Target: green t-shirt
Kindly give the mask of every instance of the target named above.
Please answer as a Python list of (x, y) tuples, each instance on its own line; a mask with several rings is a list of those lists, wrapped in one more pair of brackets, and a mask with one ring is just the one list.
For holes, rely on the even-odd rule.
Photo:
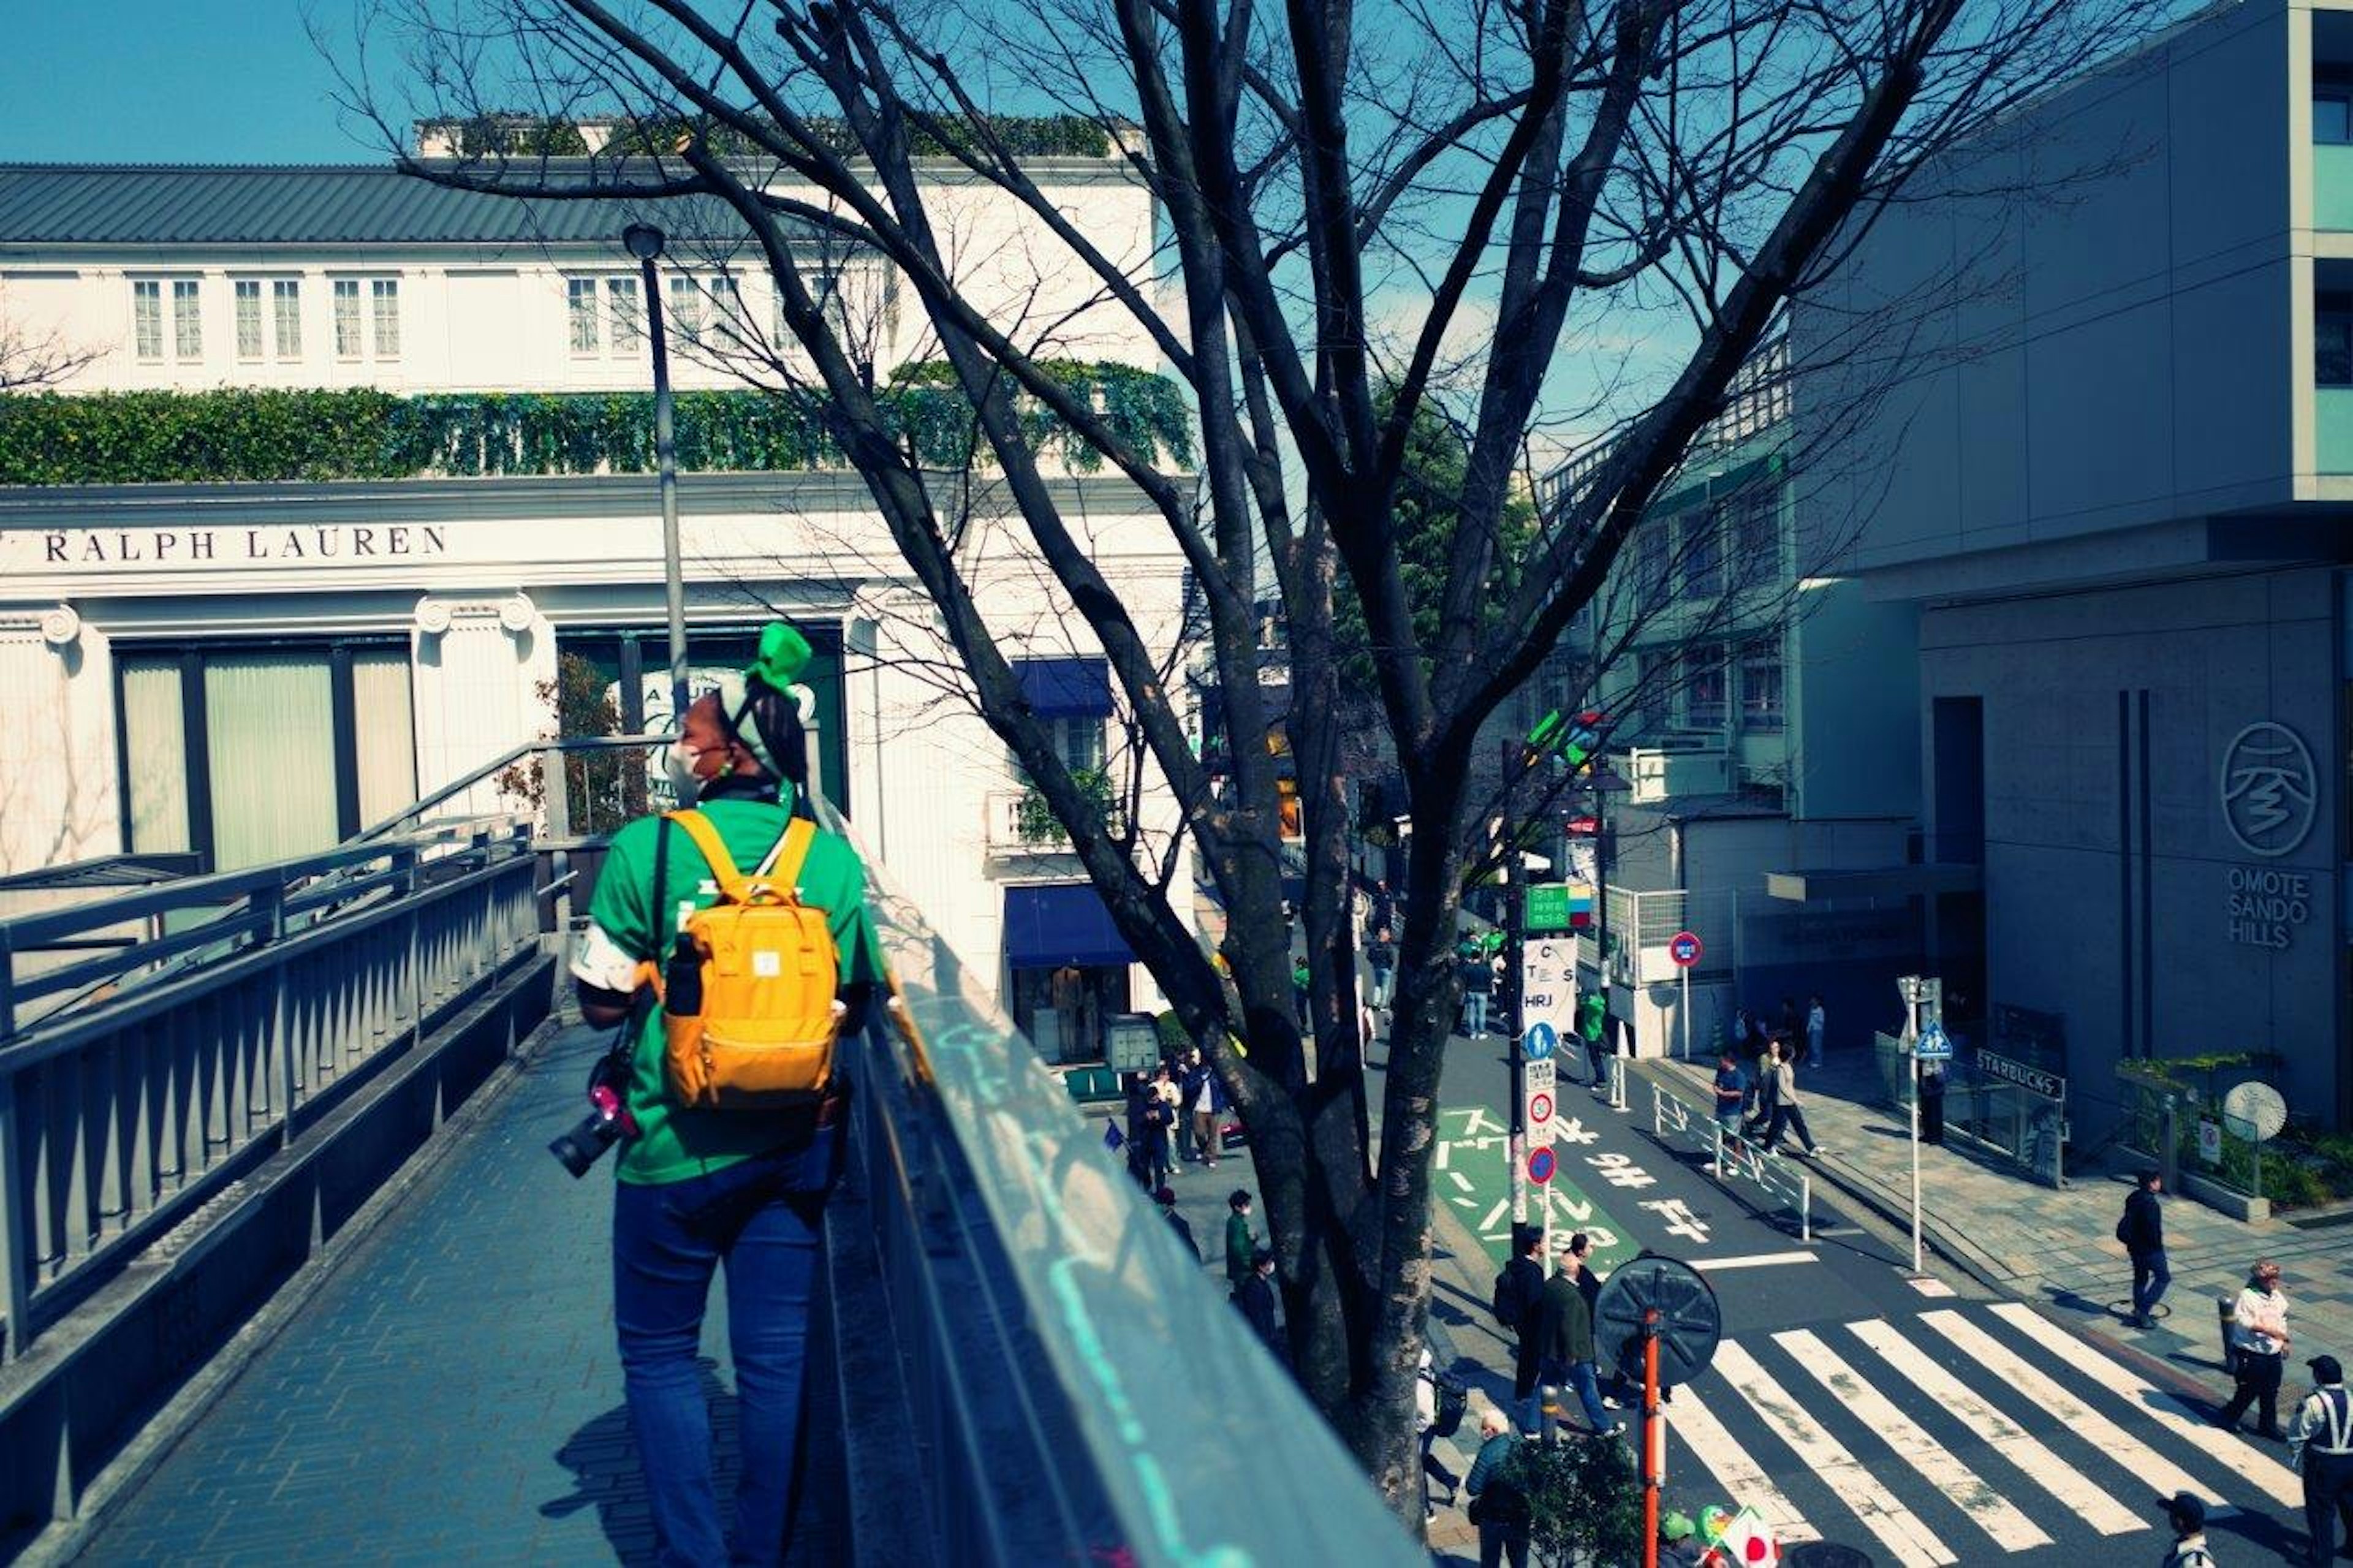
[[(684, 829), (653, 816), (629, 823), (615, 834), (593, 896), (575, 975), (609, 989), (629, 989), (626, 975), (615, 984), (619, 964), (628, 960), (662, 962), (685, 915), (716, 901), (719, 890), (706, 861)], [(788, 1135), (774, 1113), (681, 1108), (669, 1094), (663, 1072), (664, 1037), (660, 1015), (649, 1010), (637, 1044), (628, 1101), (640, 1134), (624, 1144), (617, 1166), (619, 1180), (636, 1184), (662, 1184), (720, 1170), (777, 1146)], [(880, 982), (884, 971), (866, 901), (864, 868), (847, 840), (821, 828), (814, 839), (797, 886), (804, 902), (826, 910), (839, 953), (843, 984)], [(788, 805), (723, 797), (701, 806), (741, 870), (748, 874), (766, 857), (789, 821)], [(664, 891), (672, 910), (658, 921), (653, 908), (658, 830), (669, 835)]]

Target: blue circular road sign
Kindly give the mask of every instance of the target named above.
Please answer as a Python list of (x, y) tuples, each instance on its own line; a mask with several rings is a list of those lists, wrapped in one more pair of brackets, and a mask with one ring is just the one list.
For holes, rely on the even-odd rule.
[(1528, 1178), (1536, 1184), (1549, 1184), (1556, 1171), (1556, 1160), (1554, 1151), (1548, 1148), (1539, 1148), (1529, 1154), (1527, 1163)]
[(1557, 1046), (1558, 1038), (1556, 1029), (1549, 1023), (1540, 1021), (1531, 1025), (1524, 1036), (1524, 1052), (1529, 1059), (1541, 1060), (1552, 1057)]

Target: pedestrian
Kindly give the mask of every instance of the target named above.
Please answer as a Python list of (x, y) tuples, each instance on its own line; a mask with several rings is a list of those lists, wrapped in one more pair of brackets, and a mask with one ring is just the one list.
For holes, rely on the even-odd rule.
[(2314, 1390), (2300, 1405), (2288, 1428), (2289, 1464), (2302, 1476), (2306, 1519), (2309, 1537), (2308, 1563), (2327, 1568), (2337, 1549), (2337, 1531), (2341, 1521), (2348, 1557), (2353, 1557), (2353, 1400), (2345, 1389), (2341, 1364), (2333, 1354), (2312, 1357), (2307, 1365), (2313, 1375)]
[(1155, 1194), (1155, 1200), (1165, 1219), (1180, 1238), (1189, 1257), (1198, 1263), (1200, 1259), (1198, 1244), (1190, 1226), (1176, 1207), (1176, 1195), (1172, 1188), (1163, 1185)]
[(1230, 1104), (1222, 1081), (1212, 1068), (1198, 1060), (1197, 1052), (1197, 1069), (1201, 1080), (1199, 1093), (1193, 1110), (1194, 1136), (1205, 1168), (1215, 1169), (1221, 1152), (1224, 1117)]
[(2276, 1262), (2259, 1260), (2251, 1270), (2248, 1283), (2236, 1299), (2231, 1337), (2235, 1354), (2233, 1395), (2218, 1416), (2218, 1424), (2235, 1430), (2251, 1402), (2258, 1406), (2261, 1435), (2275, 1441), (2285, 1437), (2277, 1419), (2277, 1401), (2286, 1352), (2291, 1342), (2286, 1324), (2288, 1302), (2278, 1288), (2281, 1271)]
[[(1714, 1079), (1715, 1120), (1723, 1142), (1738, 1138), (1742, 1112), (1749, 1093), (1749, 1081), (1734, 1049), (1727, 1048), (1719, 1053), (1719, 1064)], [(1705, 1168), (1713, 1173), (1717, 1169), (1713, 1160)]]
[(1785, 1130), (1795, 1130), (1806, 1154), (1811, 1156), (1820, 1152), (1807, 1125), (1798, 1091), (1794, 1062), (1787, 1058), (1786, 1048), (1778, 1042), (1769, 1047), (1774, 1082), (1772, 1092), (1773, 1108), (1763, 1142), (1764, 1153), (1777, 1153), (1778, 1142)]
[(1470, 1517), (1479, 1532), (1481, 1568), (1500, 1568), (1507, 1559), (1511, 1568), (1526, 1568), (1531, 1539), (1532, 1510), (1518, 1480), (1518, 1447), (1523, 1439), (1512, 1430), (1512, 1422), (1501, 1409), (1490, 1406), (1482, 1415), (1480, 1425), (1482, 1441), (1462, 1488), (1471, 1500)]
[(1229, 1197), (1229, 1215), (1226, 1223), (1225, 1242), (1226, 1270), (1230, 1286), (1238, 1287), (1249, 1276), (1257, 1245), (1250, 1225), (1252, 1196), (1247, 1190), (1236, 1189)]
[(1927, 1145), (1940, 1146), (1944, 1143), (1946, 1095), (1948, 1084), (1946, 1064), (1936, 1059), (1921, 1064), (1918, 1091), (1921, 1141)]
[(1267, 1350), (1280, 1361), (1288, 1361), (1277, 1316), (1277, 1296), (1273, 1286), (1274, 1255), (1271, 1248), (1260, 1247), (1252, 1256), (1250, 1269), (1234, 1290), (1232, 1300)]
[(1547, 1387), (1574, 1389), (1583, 1408), (1590, 1436), (1611, 1436), (1622, 1431), (1622, 1426), (1613, 1421), (1603, 1405), (1598, 1383), (1592, 1312), (1577, 1283), (1578, 1265), (1574, 1258), (1565, 1258), (1559, 1271), (1546, 1282), (1539, 1300), (1536, 1335), (1541, 1363), (1539, 1381)]
[[(1576, 1283), (1599, 1331), (1599, 1304), (1602, 1281), (1591, 1260), (1592, 1240), (1588, 1233), (1580, 1231), (1571, 1234), (1567, 1253), (1576, 1265)], [(1620, 1371), (1614, 1366), (1599, 1379), (1602, 1393), (1601, 1402), (1605, 1409), (1620, 1409), (1625, 1401), (1638, 1396), (1628, 1393), (1627, 1381)]]
[[(676, 957), (679, 910), (710, 906), (749, 868), (780, 853), (795, 864), (779, 879), (822, 916), (839, 952), (831, 1016), (838, 1029), (857, 1029), (884, 970), (867, 908), (865, 871), (848, 840), (807, 820), (806, 738), (791, 688), (809, 658), (808, 644), (781, 621), (763, 630), (756, 662), (689, 706), (669, 759), (685, 820), (643, 816), (613, 834), (571, 966), (583, 1017), (594, 1027), (620, 1031), (617, 1089), (635, 1126), (618, 1149), (612, 1226), (614, 1314), (628, 1417), (658, 1555), (663, 1562), (777, 1563), (786, 1557), (804, 1399), (811, 1307), (825, 1274), (825, 1211), (843, 1158), (849, 1117), (839, 1072), (804, 1100), (756, 1110), (685, 1104), (670, 1086), (668, 1015), (638, 994), (640, 974)], [(712, 1278), (723, 1266), (737, 1413), (733, 1555), (715, 1481), (707, 1365), (697, 1359)], [(785, 975), (801, 974), (798, 949), (785, 954)], [(782, 996), (793, 1016), (814, 997)], [(733, 986), (703, 991), (709, 1006)]]
[(1809, 1068), (1818, 1069), (1822, 1066), (1826, 1016), (1822, 998), (1818, 993), (1810, 996), (1805, 1024)]
[(1372, 984), (1370, 1005), (1377, 1011), (1387, 1011), (1389, 1007), (1394, 982), (1397, 955), (1397, 945), (1390, 927), (1383, 924), (1378, 926), (1366, 944), (1366, 954), (1370, 968)]
[(1794, 998), (1785, 994), (1780, 1002), (1775, 1034), (1788, 1051), (1790, 1060), (1795, 1061), (1797, 1046), (1801, 1029), (1801, 1020)]
[(1397, 923), (1397, 909), (1396, 900), (1385, 879), (1376, 879), (1370, 900), (1366, 924), (1368, 931), (1383, 932), (1393, 931)]
[(1780, 1079), (1775, 1070), (1775, 1053), (1768, 1043), (1757, 1055), (1746, 1104), (1746, 1112), (1740, 1127), (1741, 1136), (1749, 1139), (1758, 1138), (1771, 1122), (1778, 1109), (1778, 1094)]
[(1184, 1121), (1181, 1108), (1182, 1089), (1170, 1065), (1165, 1061), (1157, 1070), (1152, 1088), (1160, 1102), (1159, 1132), (1159, 1152), (1166, 1170), (1160, 1180), (1155, 1183), (1155, 1187), (1165, 1184), (1167, 1173), (1174, 1173), (1178, 1164), (1175, 1152), (1177, 1132)]
[(2216, 1568), (2215, 1560), (2209, 1550), (2204, 1531), (2206, 1510), (2202, 1500), (2185, 1490), (2157, 1501), (2175, 1536), (2159, 1561), (2159, 1568)]
[(1312, 975), (1304, 954), (1294, 959), (1292, 978), (1295, 1011), (1299, 1028), (1303, 1032), (1310, 1028)]
[(1206, 1074), (1202, 1069), (1200, 1054), (1198, 1047), (1189, 1047), (1181, 1060), (1177, 1077), (1178, 1099), (1175, 1125), (1177, 1140), (1177, 1154), (1180, 1163), (1192, 1163), (1198, 1158), (1196, 1113)]
[(1492, 1304), (1499, 1323), (1514, 1336), (1514, 1408), (1519, 1418), (1518, 1430), (1534, 1436), (1542, 1430), (1541, 1359), (1536, 1331), (1538, 1307), (1546, 1282), (1542, 1251), (1545, 1232), (1541, 1227), (1521, 1224), (1511, 1227), (1513, 1255), (1496, 1277)]
[(2161, 1174), (2154, 1169), (2141, 1172), (2126, 1199), (2114, 1235), (2126, 1247), (2133, 1270), (2131, 1310), (2126, 1321), (2135, 1329), (2147, 1330), (2153, 1326), (2152, 1313), (2169, 1284), (2170, 1275), (2165, 1248), (2159, 1195), (2162, 1189)]
[[(1417, 1429), (1420, 1450), (1425, 1525), (1436, 1520), (1436, 1507), (1430, 1496), (1430, 1483), (1434, 1479), (1447, 1488), (1447, 1506), (1451, 1507), (1461, 1479), (1449, 1468), (1435, 1452), (1434, 1444), (1440, 1436), (1451, 1436), (1454, 1428), (1442, 1421), (1440, 1392), (1432, 1352), (1425, 1346), (1420, 1354), (1416, 1385)], [(1453, 1381), (1450, 1385), (1455, 1393), (1451, 1414), (1455, 1423), (1460, 1424), (1461, 1384)]]
[(1493, 966), (1472, 940), (1466, 938), (1458, 952), (1458, 970), (1462, 994), (1461, 1034), (1473, 1039), (1485, 1037), (1488, 1025), (1488, 1004), (1493, 983)]

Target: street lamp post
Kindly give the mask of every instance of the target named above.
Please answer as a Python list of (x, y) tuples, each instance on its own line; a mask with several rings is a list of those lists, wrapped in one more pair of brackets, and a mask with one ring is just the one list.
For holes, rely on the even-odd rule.
[(666, 234), (652, 224), (639, 222), (628, 225), (621, 235), (625, 248), (638, 260), (651, 354), (655, 407), (655, 436), (659, 501), (662, 520), (671, 716), (673, 728), (681, 731), (687, 705), (687, 655), (675, 451), (673, 400), (670, 379), (664, 322), (656, 262), (666, 247)]
[[(1606, 757), (1586, 784), (1595, 795), (1595, 871), (1597, 969), (1605, 1010), (1602, 1020), (1603, 1042), (1610, 1047), (1607, 1055), (1615, 1063), (1618, 1032), (1614, 1016), (1608, 1009), (1612, 979), (1609, 967), (1608, 864), (1610, 846), (1607, 815), (1609, 795), (1630, 792), (1632, 784), (1608, 766)], [(1614, 1071), (1609, 1074), (1609, 1098), (1613, 1109), (1624, 1109), (1618, 1091), (1619, 1077)], [(1593, 1063), (1597, 1075), (1601, 1074), (1601, 1061)]]

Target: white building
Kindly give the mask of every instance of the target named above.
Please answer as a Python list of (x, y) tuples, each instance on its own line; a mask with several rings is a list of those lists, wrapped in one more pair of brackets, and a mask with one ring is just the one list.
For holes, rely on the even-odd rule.
[[(798, 362), (779, 342), (770, 287), (711, 206), (668, 202), (635, 215), (596, 203), (516, 202), (442, 190), (379, 168), (211, 169), (0, 166), (0, 321), (92, 357), (58, 392), (0, 405), (0, 475), (108, 480), (0, 484), (0, 723), (19, 739), (0, 752), (0, 874), (131, 851), (191, 850), (221, 869), (325, 847), (564, 723), (620, 733), (666, 721), (662, 561), (656, 489), (641, 447), (647, 360), (638, 274), (617, 235), (633, 215), (670, 231), (662, 269), (681, 408), (682, 514), (691, 659), (698, 671), (741, 665), (757, 625), (781, 613), (809, 635), (817, 771), (874, 857), (1055, 1054), (1085, 1055), (1107, 1014), (1156, 1004), (1059, 839), (1021, 831), (1022, 781), (942, 670), (955, 668), (863, 487), (789, 416), (800, 404), (737, 392), (739, 372), (775, 386)], [(1119, 770), (1114, 698), (1104, 667), (984, 482), (965, 546), (986, 610), (1073, 761)], [(1125, 316), (1086, 307), (1083, 282), (1036, 260), (1009, 200), (938, 171), (966, 287), (1043, 353), (1150, 372), (1157, 357)], [(1182, 562), (1163, 524), (1124, 481), (1071, 474), (1053, 482), (1068, 516), (1157, 647), (1181, 635)], [(1099, 247), (1148, 278), (1153, 203), (1114, 155), (1029, 164)], [(919, 313), (873, 258), (842, 255), (834, 268), (841, 321), (887, 384), (892, 367), (928, 357)], [(1145, 837), (1165, 843), (1178, 819), (1165, 783), (1147, 775), (1138, 815)], [(335, 480), (237, 478), (265, 467)]]

